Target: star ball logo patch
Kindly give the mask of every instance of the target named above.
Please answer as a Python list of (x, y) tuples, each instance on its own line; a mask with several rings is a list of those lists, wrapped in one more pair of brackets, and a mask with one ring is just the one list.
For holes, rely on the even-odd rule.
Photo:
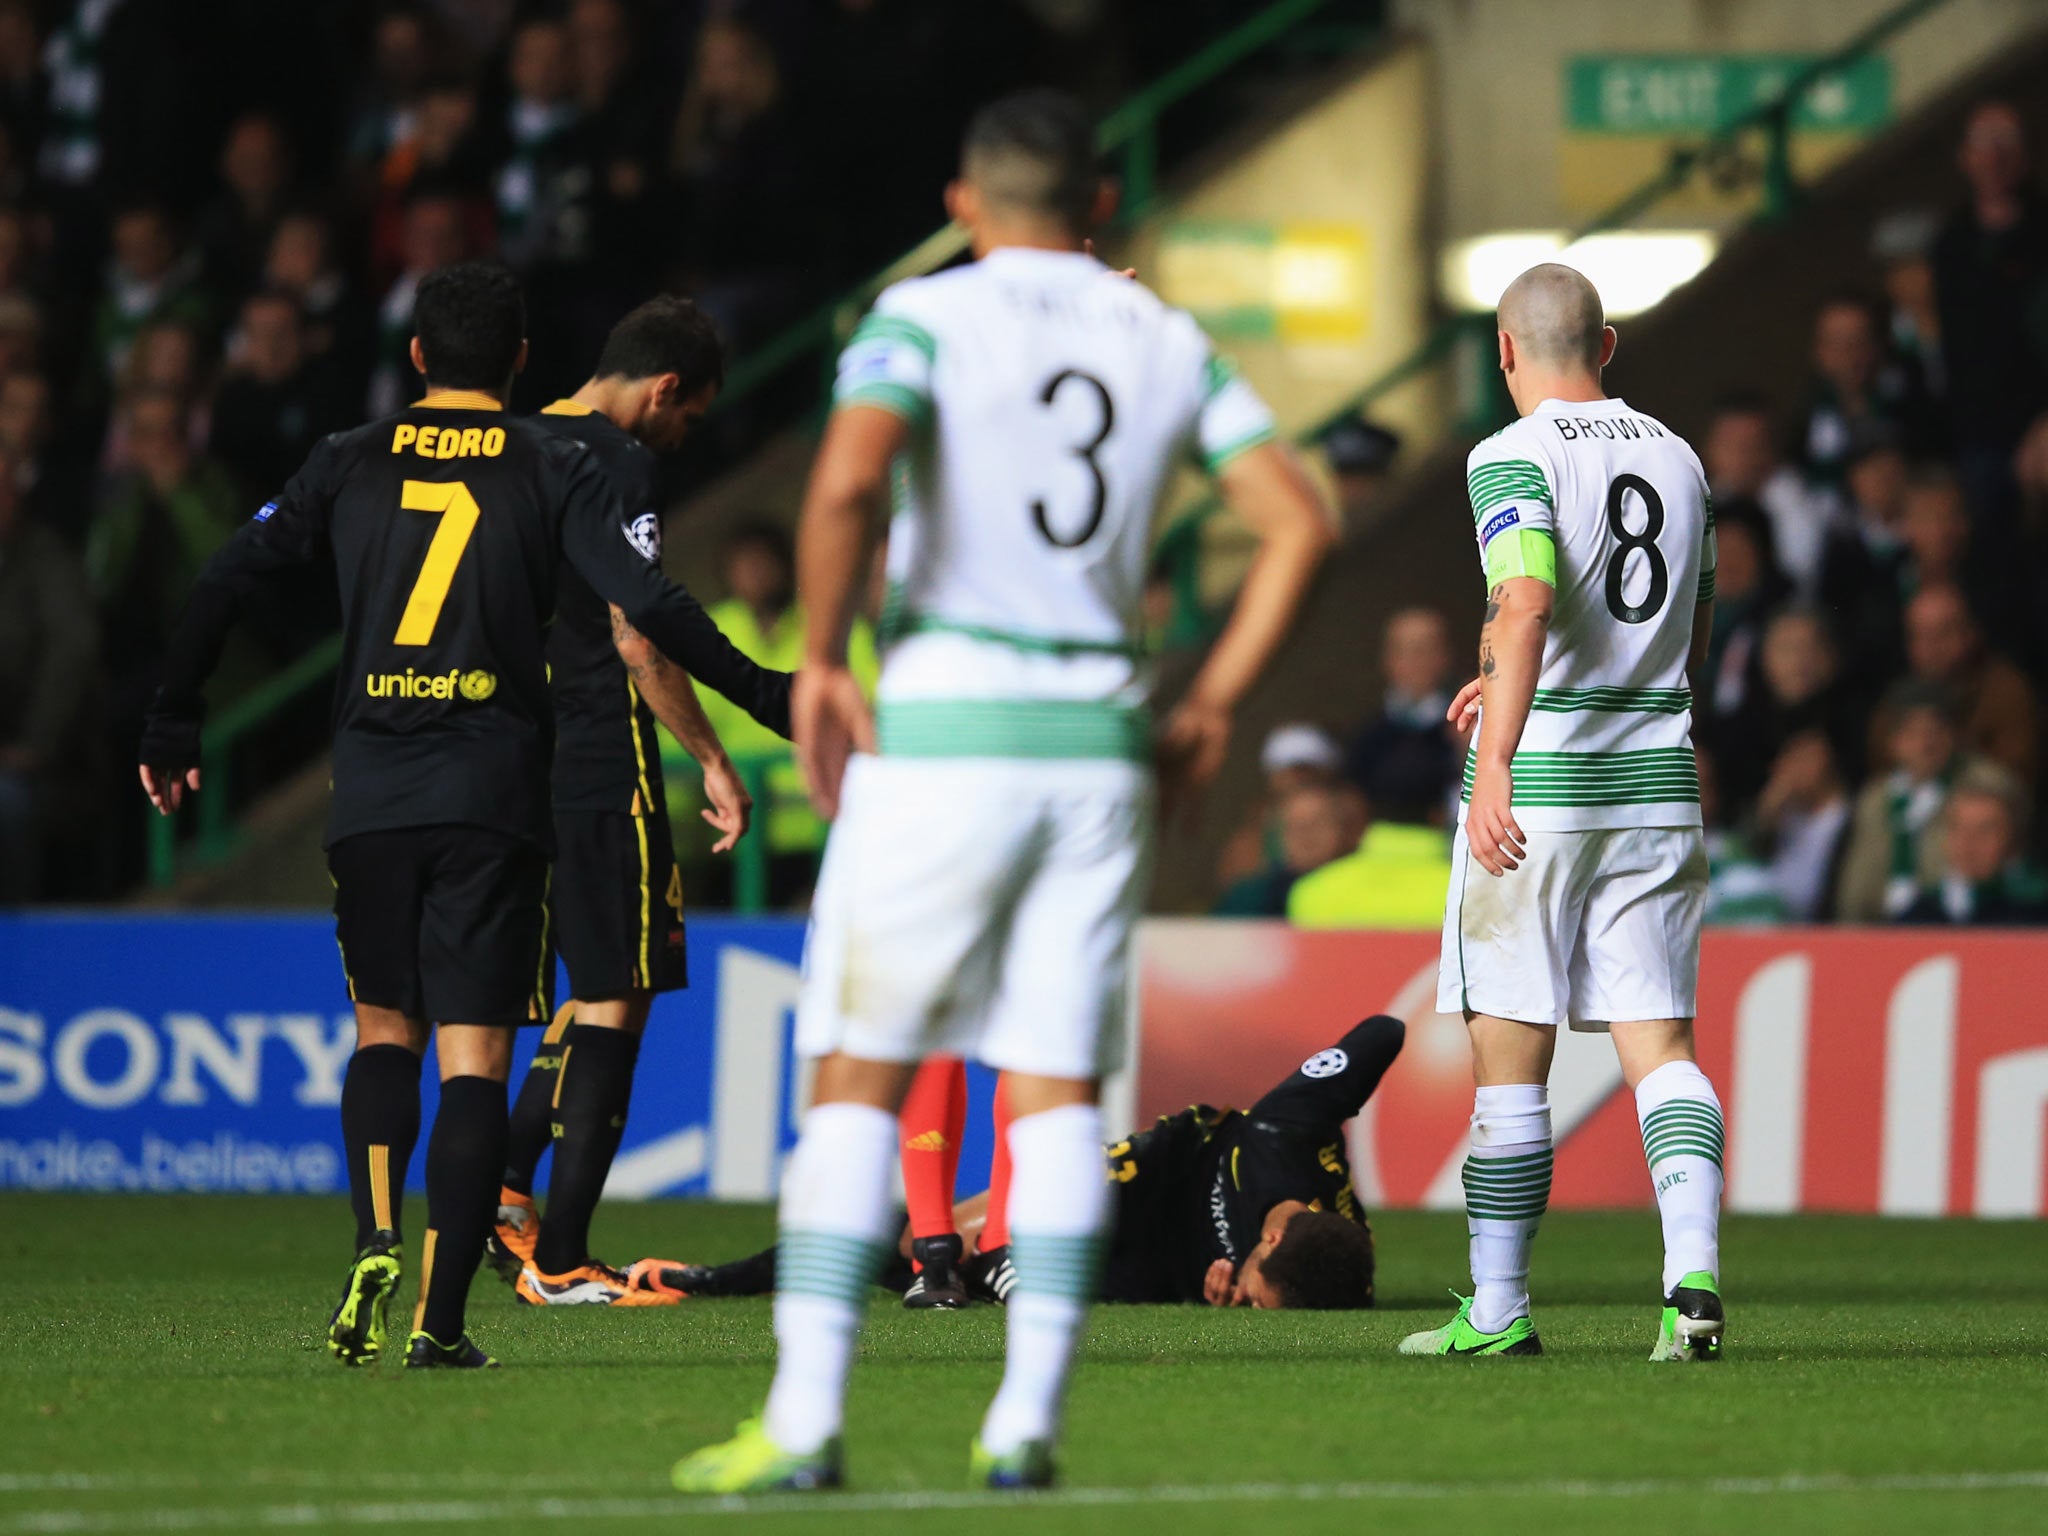
[(1341, 1074), (1349, 1065), (1348, 1055), (1343, 1049), (1333, 1047), (1317, 1053), (1302, 1064), (1300, 1070), (1303, 1075), (1312, 1079), (1325, 1079)]
[(659, 562), (662, 546), (662, 528), (659, 516), (656, 512), (646, 511), (634, 518), (623, 530), (628, 541), (649, 562)]
[(1489, 519), (1482, 530), (1480, 542), (1482, 546), (1490, 542), (1498, 534), (1520, 522), (1518, 508), (1511, 506), (1502, 510)]

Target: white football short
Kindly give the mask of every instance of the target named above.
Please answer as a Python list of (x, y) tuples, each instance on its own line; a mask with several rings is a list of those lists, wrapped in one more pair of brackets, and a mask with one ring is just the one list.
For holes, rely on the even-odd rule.
[(1074, 1079), (1102, 1076), (1121, 1065), (1131, 942), (1149, 874), (1154, 797), (1149, 768), (1119, 760), (1033, 761), (859, 756), (851, 763), (815, 893), (798, 1008), (797, 1049), (810, 1057), (841, 1051), (865, 1059), (904, 1062), (955, 1053), (1003, 1070)]
[(1527, 857), (1518, 868), (1497, 879), (1476, 860), (1462, 825), (1456, 835), (1440, 962), (1437, 1006), (1440, 1013), (1472, 1012), (1539, 1025), (1602, 1029), (1609, 1023), (1694, 1017), (1708, 864), (1700, 829), (1663, 827), (1527, 832)]

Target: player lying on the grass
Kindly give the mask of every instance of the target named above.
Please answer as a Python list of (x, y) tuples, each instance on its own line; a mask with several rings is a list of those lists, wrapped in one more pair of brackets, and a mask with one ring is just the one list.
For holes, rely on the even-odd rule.
[[(421, 1057), (434, 1031), (443, 1090), (426, 1157), (428, 1217), (407, 1366), (477, 1368), (495, 1364), (465, 1333), (466, 1299), (491, 1226), (507, 1137), (507, 1085), (515, 1027), (542, 1016), (553, 719), (544, 648), (561, 571), (567, 565), (665, 652), (712, 681), (727, 658), (706, 643), (704, 611), (634, 548), (619, 496), (588, 449), (503, 413), (503, 402), (526, 358), (524, 295), (508, 270), (472, 262), (432, 272), (418, 287), (411, 357), (428, 382), (424, 399), (396, 416), (321, 440), (293, 480), (207, 563), (170, 642), (138, 751), (143, 788), (166, 815), (198, 787), (203, 686), (241, 613), (286, 591), (303, 598), (309, 571), (338, 582), (344, 639), (334, 698), (332, 800), (326, 838), (344, 972), (356, 1013), (357, 1045), (343, 1082), (341, 1112), (357, 1249), (327, 1333), (330, 1352), (349, 1365), (379, 1358), (402, 1265), (400, 1220), (407, 1165), (419, 1130)], [(755, 677), (741, 701), (778, 691)]]
[(1499, 301), (1499, 362), (1521, 419), (1474, 448), (1468, 461), (1470, 500), (1489, 591), (1477, 678), (1451, 706), (1453, 720), (1479, 703), (1443, 936), (1437, 1006), (1467, 1019), (1477, 1081), (1471, 1148), (1464, 1170), (1474, 1294), (1445, 1326), (1406, 1338), (1405, 1354), (1541, 1354), (1528, 1294), (1529, 1253), (1549, 1195), (1554, 1150), (1547, 1085), (1559, 1024), (1609, 1031), (1635, 1104), (1664, 1234), (1663, 1313), (1653, 1361), (1715, 1357), (1725, 1328), (1717, 1264), (1724, 1119), (1714, 1090), (1695, 1062), (1693, 1029), (1707, 872), (1687, 681), (1702, 672), (1712, 621), (1716, 550), (1710, 499), (1697, 455), (1663, 424), (1606, 395), (1601, 376), (1617, 340), (1591, 282), (1570, 267), (1544, 263), (1517, 277)]
[[(713, 852), (728, 851), (745, 831), (751, 804), (684, 670), (659, 652), (571, 570), (562, 576), (548, 654), (556, 727), (553, 786), (556, 857), (550, 894), (550, 935), (568, 973), (572, 997), (552, 1019), (511, 1110), (508, 1154), (488, 1258), (527, 1303), (661, 1305), (681, 1299), (643, 1283), (651, 1268), (622, 1272), (592, 1257), (588, 1229), (623, 1135), (641, 1039), (655, 995), (687, 985), (683, 890), (674, 857), (655, 722), (658, 716), (703, 768), (709, 822), (723, 834)], [(723, 348), (708, 319), (687, 299), (661, 296), (638, 307), (611, 331), (592, 377), (571, 397), (544, 407), (534, 424), (587, 446), (623, 499), (629, 543), (658, 569), (663, 545), (656, 454), (675, 450), (714, 400), (723, 380)], [(705, 679), (779, 734), (787, 734), (787, 675), (762, 670), (726, 642), (707, 616), (706, 658), (724, 669)], [(538, 1161), (554, 1147), (545, 1223), (537, 1219), (532, 1192)]]
[[(1375, 1253), (1367, 1216), (1353, 1190), (1341, 1127), (1361, 1110), (1402, 1048), (1404, 1025), (1390, 1016), (1374, 1016), (1354, 1027), (1336, 1045), (1317, 1053), (1245, 1111), (1197, 1105), (1161, 1119), (1149, 1130), (1104, 1149), (1115, 1208), (1107, 1258), (1095, 1293), (1101, 1301), (1132, 1303), (1206, 1302), (1212, 1306), (1330, 1309), (1371, 1307), (1374, 1299)], [(968, 1268), (983, 1298), (1001, 1300), (989, 1279), (1007, 1263), (1007, 1138), (999, 1133), (990, 1190), (953, 1206), (952, 1220), (962, 1239), (984, 1238)], [(775, 1285), (776, 1254), (774, 1249), (725, 1265), (683, 1267), (669, 1276), (677, 1287), (701, 1298), (765, 1294)], [(899, 1262), (883, 1272), (878, 1283), (900, 1291), (911, 1285), (909, 1226), (898, 1244)]]
[[(682, 1492), (730, 1493), (835, 1487), (843, 1480), (844, 1395), (866, 1292), (897, 1231), (889, 1198), (900, 1105), (917, 1065), (931, 1055), (970, 1055), (1010, 1074), (1013, 1265), (1003, 1380), (969, 1452), (976, 1480), (992, 1488), (1041, 1487), (1051, 1483), (1061, 1408), (1110, 1213), (1100, 1167), (1099, 1079), (1115, 1066), (1133, 926), (1143, 901), (1156, 794), (1192, 793), (1212, 778), (1228, 748), (1234, 712), (1283, 639), (1333, 535), (1328, 512), (1259, 400), (1185, 314), (1085, 254), (1084, 236), (1112, 208), (1085, 113), (1069, 98), (1029, 92), (976, 113), (947, 203), (968, 231), (976, 262), (888, 288), (846, 348), (798, 531), (799, 582), (807, 603), (805, 662), (791, 688), (797, 757), (820, 814), (837, 818), (818, 880), (797, 1011), (797, 1048), (817, 1062), (812, 1104), (782, 1178), (776, 1372), (762, 1415), (673, 1469)], [(1156, 738), (1140, 620), (1150, 526), (1178, 464), (1203, 462), (1260, 542), (1227, 624)], [(888, 648), (873, 714), (845, 661), (849, 626), (890, 504)]]

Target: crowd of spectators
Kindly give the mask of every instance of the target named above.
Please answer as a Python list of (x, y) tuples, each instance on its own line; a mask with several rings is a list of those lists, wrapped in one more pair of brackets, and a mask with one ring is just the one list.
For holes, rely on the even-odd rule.
[[(2048, 676), (2048, 205), (2029, 164), (2023, 122), (2010, 104), (1986, 101), (1971, 112), (1958, 159), (1966, 194), (1945, 218), (1910, 212), (1886, 219), (1873, 235), (1871, 289), (1831, 295), (1813, 315), (1810, 377), (1788, 416), (1759, 391), (1728, 394), (1699, 441), (1717, 512), (1719, 559), (1713, 633), (1693, 712), (1711, 864), (1709, 921), (2048, 924), (2048, 881), (2037, 867), (2042, 688)], [(1285, 830), (1303, 785), (1271, 773), (1268, 796), (1226, 852), (1218, 883), (1233, 893), (1219, 910), (1287, 916), (1304, 925), (1384, 922), (1388, 881), (1426, 845), (1388, 841), (1384, 828), (1432, 830), (1443, 861), (1463, 745), (1442, 722), (1447, 691), (1457, 680), (1441, 616), (1419, 608), (1393, 616), (1385, 634), (1383, 703), (1344, 748), (1306, 725), (1286, 728), (1294, 757), (1314, 758), (1311, 787), (1348, 796), (1365, 833), (1355, 853), (1309, 865)], [(1407, 926), (1435, 926), (1420, 897)]]
[[(107, 895), (140, 870), (140, 814), (121, 796), (111, 816), (76, 813), (95, 794), (117, 796), (167, 626), (204, 559), (289, 475), (320, 435), (402, 407), (420, 388), (406, 356), (413, 293), (424, 272), (464, 256), (502, 258), (527, 284), (532, 354), (513, 404), (531, 409), (579, 384), (612, 321), (657, 288), (694, 294), (738, 355), (936, 228), (962, 122), (985, 96), (1029, 81), (1064, 81), (1102, 105), (1250, 10), (1254, 0), (976, 0), (203, 0), (0, 0), (0, 545), (0, 900)], [(216, 692), (247, 684), (326, 629), (312, 608), (260, 627)], [(730, 455), (760, 423), (739, 410), (708, 433)], [(239, 778), (258, 785), (289, 764), (290, 745)], [(320, 745), (318, 710), (301, 721), (300, 755)]]

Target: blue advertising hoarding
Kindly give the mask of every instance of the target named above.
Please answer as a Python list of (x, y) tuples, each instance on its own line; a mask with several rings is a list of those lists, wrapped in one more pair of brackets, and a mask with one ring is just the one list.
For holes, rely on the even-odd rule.
[[(337, 1108), (355, 1031), (328, 916), (67, 915), (0, 918), (0, 1188), (124, 1191), (333, 1192), (346, 1185)], [(803, 925), (799, 920), (700, 917), (689, 924), (691, 988), (658, 999), (642, 1050), (629, 1122), (607, 1192), (614, 1199), (680, 1195), (759, 1200), (772, 1196), (808, 1082), (790, 1047)], [(988, 1080), (977, 1068), (960, 1187), (980, 1188), (989, 1160)], [(429, 1118), (439, 1095), (431, 1049), (422, 1087)], [(514, 1086), (540, 1035), (521, 1030)], [(410, 1168), (413, 1188), (423, 1181), (424, 1136)]]

